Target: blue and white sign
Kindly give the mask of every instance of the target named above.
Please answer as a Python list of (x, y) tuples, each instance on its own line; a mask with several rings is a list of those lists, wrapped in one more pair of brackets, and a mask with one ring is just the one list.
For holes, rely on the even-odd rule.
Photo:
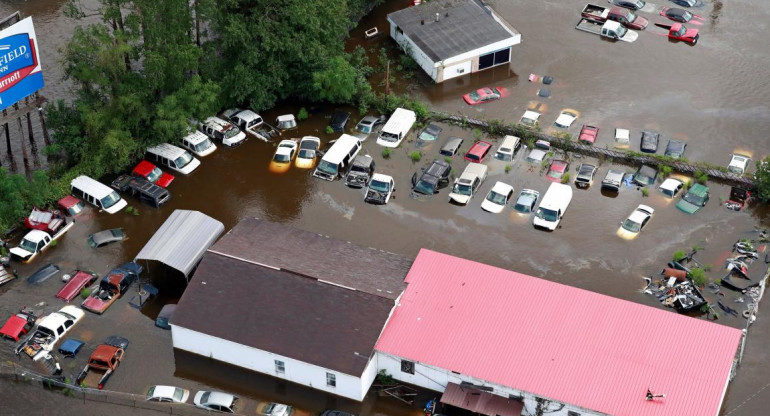
[(0, 111), (12, 105), (44, 87), (43, 77), (38, 52), (38, 45), (31, 16), (0, 32)]

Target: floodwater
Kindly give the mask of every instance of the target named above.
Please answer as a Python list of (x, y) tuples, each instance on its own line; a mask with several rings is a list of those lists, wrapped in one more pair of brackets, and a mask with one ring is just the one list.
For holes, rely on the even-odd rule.
[[(552, 233), (533, 229), (530, 217), (519, 216), (509, 209), (498, 215), (483, 212), (478, 205), (497, 180), (508, 182), (517, 190), (530, 187), (543, 193), (549, 186), (539, 167), (527, 163), (521, 150), (506, 174), (505, 163), (490, 159), (490, 175), (466, 208), (447, 203), (447, 189), (432, 197), (410, 197), (410, 176), (438, 155), (438, 149), (450, 135), (464, 137), (463, 152), (476, 139), (499, 140), (446, 124), (437, 143), (406, 141), (386, 160), (371, 137), (362, 150), (376, 158), (377, 170), (395, 177), (397, 196), (387, 206), (364, 205), (362, 191), (312, 178), (309, 172), (292, 169), (281, 175), (267, 170), (275, 145), (252, 140), (235, 149), (222, 148), (202, 160), (201, 168), (187, 177), (180, 176), (170, 185), (171, 201), (159, 210), (128, 200), (140, 210), (138, 215), (89, 212), (78, 218), (75, 226), (56, 246), (29, 265), (17, 266), (22, 278), (0, 288), (0, 316), (5, 317), (27, 304), (49, 313), (62, 305), (53, 296), (62, 284), (57, 278), (32, 287), (22, 279), (44, 264), (54, 262), (66, 271), (81, 268), (102, 273), (134, 256), (174, 209), (196, 209), (222, 221), (228, 230), (244, 217), (262, 218), (412, 257), (424, 247), (660, 308), (658, 301), (642, 293), (643, 277), (658, 273), (674, 252), (701, 245), (697, 260), (714, 266), (708, 276), (713, 280), (723, 277), (722, 264), (738, 237), (756, 237), (755, 228), (767, 226), (767, 210), (756, 206), (737, 214), (720, 206), (730, 188), (711, 183), (711, 202), (693, 217), (680, 212), (653, 188), (646, 199), (636, 188), (624, 188), (615, 198), (600, 193), (598, 185), (610, 164), (570, 156), (571, 174), (582, 161), (601, 165), (595, 185), (587, 190), (577, 190), (560, 229)], [(583, 2), (496, 1), (499, 12), (523, 34), (523, 44), (514, 47), (513, 64), (439, 86), (425, 86), (423, 74), (394, 84), (396, 91), (413, 90), (437, 108), (482, 117), (516, 121), (541, 86), (527, 82), (528, 73), (553, 76), (552, 98), (539, 100), (548, 108), (541, 121), (549, 126), (562, 107), (576, 108), (582, 115), (570, 132), (574, 133), (585, 120), (601, 126), (598, 145), (610, 145), (613, 127), (627, 127), (637, 136), (640, 129), (651, 128), (688, 141), (688, 158), (726, 164), (732, 151), (744, 147), (758, 156), (768, 153), (768, 144), (761, 134), (768, 127), (767, 48), (760, 43), (768, 11), (754, 10), (748, 2), (708, 3), (699, 13), (707, 17), (700, 43), (694, 47), (670, 42), (649, 27), (634, 44), (615, 44), (573, 29)], [(257, 400), (277, 400), (314, 413), (326, 408), (339, 408), (361, 414), (416, 415), (427, 396), (411, 407), (372, 395), (361, 405), (172, 350), (170, 333), (153, 327), (153, 318), (163, 302), (174, 302), (184, 284), (154, 267), (144, 277), (162, 286), (166, 295), (141, 311), (129, 306), (131, 291), (102, 316), (87, 313), (71, 334), (93, 346), (109, 335), (120, 334), (132, 341), (123, 363), (107, 388), (141, 395), (152, 384), (169, 384), (192, 389), (215, 389), (233, 392), (247, 398), (247, 413), (253, 414)], [(751, 328), (743, 361), (725, 399), (723, 415), (761, 415), (770, 396), (770, 363), (766, 346), (770, 327), (763, 307), (758, 320)], [(71, 97), (68, 87), (59, 85), (56, 48), (72, 33), (71, 20), (59, 16), (63, 1), (0, 2), (0, 13), (20, 8), (35, 17), (49, 86), (43, 93), (52, 99)], [(104, 408), (49, 394), (45, 401), (36, 400), (40, 391), (1, 382), (0, 391), (15, 415), (32, 400), (32, 413), (44, 414), (74, 408), (81, 414), (102, 414)], [(624, 240), (615, 235), (621, 221), (641, 202), (657, 210), (651, 222), (635, 240)], [(390, 41), (383, 36), (373, 41), (361, 41), (363, 30), (376, 25), (384, 32), (384, 14), (406, 2), (390, 2), (368, 15), (351, 34), (351, 43), (376, 49)], [(286, 137), (319, 136), (325, 145), (337, 137), (323, 133), (332, 109), (307, 106), (312, 116)], [(480, 107), (466, 107), (459, 98), (464, 93), (485, 85), (503, 85), (512, 92), (505, 100)], [(130, 239), (95, 251), (87, 246), (84, 238), (95, 231), (123, 226)], [(282, 113), (297, 113), (301, 104), (287, 104), (261, 114), (269, 122)], [(86, 360), (88, 350), (73, 361), (64, 361), (65, 374), (77, 373)], [(0, 362), (22, 360), (12, 355), (9, 343), (0, 344)], [(746, 321), (720, 313), (719, 323), (741, 328)], [(724, 290), (723, 302), (742, 312), (746, 304), (734, 303), (735, 293)], [(750, 268), (755, 279), (766, 271), (761, 259)], [(467, 164), (457, 155), (451, 163), (457, 176)], [(128, 407), (109, 409), (115, 415), (136, 413)], [(421, 151), (423, 160), (413, 163), (408, 154)], [(692, 353), (708, 354), (708, 344)], [(648, 14), (653, 23), (663, 18)], [(355, 111), (350, 126), (360, 118)]]

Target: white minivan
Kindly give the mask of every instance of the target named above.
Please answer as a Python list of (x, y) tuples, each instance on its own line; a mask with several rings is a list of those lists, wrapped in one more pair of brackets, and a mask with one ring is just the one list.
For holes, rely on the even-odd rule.
[(552, 183), (545, 194), (537, 210), (533, 220), (534, 226), (544, 228), (553, 232), (558, 227), (559, 223), (570, 203), (572, 198), (572, 188), (568, 185), (557, 183)]
[(85, 175), (82, 175), (75, 178), (71, 181), (71, 193), (75, 196), (101, 209), (110, 214), (113, 214), (123, 209), (127, 204), (115, 190)]
[(343, 134), (324, 155), (314, 171), (313, 176), (322, 179), (332, 181), (339, 177), (344, 176), (353, 160), (361, 149), (361, 143), (358, 138), (347, 134)]
[(519, 148), (521, 144), (520, 138), (513, 136), (507, 135), (502, 142), (495, 153), (494, 158), (506, 162), (511, 162), (513, 159), (515, 153)]
[(397, 108), (382, 129), (377, 140), (377, 144), (385, 147), (394, 148), (398, 146), (408, 134), (416, 121), (416, 115), (413, 111), (402, 108)]
[(196, 131), (182, 138), (181, 141), (182, 146), (197, 156), (204, 157), (216, 151), (217, 147), (206, 134), (196, 130)]
[(183, 149), (173, 145), (165, 143), (148, 148), (146, 152), (148, 160), (155, 163), (166, 167), (182, 174), (190, 174), (200, 165), (200, 161), (194, 157), (191, 153)]

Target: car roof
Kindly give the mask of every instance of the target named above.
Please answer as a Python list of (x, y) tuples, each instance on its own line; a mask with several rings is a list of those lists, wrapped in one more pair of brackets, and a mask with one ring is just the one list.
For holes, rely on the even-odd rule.
[(443, 161), (439, 160), (434, 160), (427, 168), (424, 173), (430, 175), (438, 177), (443, 175), (442, 174), (449, 168), (449, 164)]
[(637, 223), (641, 223), (644, 219), (650, 216), (650, 215), (642, 211), (638, 208), (636, 208), (628, 218), (629, 219)]
[(150, 162), (145, 160), (143, 160), (138, 163), (134, 169), (134, 172), (136, 172), (142, 175), (145, 175), (150, 173), (156, 166)]
[(441, 149), (458, 147), (463, 141), (463, 139), (459, 137), (453, 136), (449, 137), (443, 148)]
[(310, 141), (320, 143), (320, 138), (313, 136), (304, 136), (300, 141), (300, 143), (307, 141)]
[[(279, 142), (278, 147), (295, 147), (297, 144), (298, 143), (294, 140), (288, 139), (284, 139)], [(285, 144), (289, 144), (291, 146), (284, 146)]]
[(551, 163), (551, 168), (559, 167), (561, 168), (565, 168), (568, 166), (568, 162), (564, 161), (565, 160), (554, 159)]
[(277, 120), (280, 122), (287, 121), (291, 121), (295, 119), (294, 115), (292, 114), (288, 114), (284, 115), (281, 115), (277, 117)]
[(566, 112), (562, 112), (557, 119), (556, 122), (562, 121), (565, 122), (573, 122), (576, 118), (576, 116), (570, 113)]
[(358, 155), (353, 159), (353, 164), (365, 166), (370, 166), (373, 160), (371, 156), (367, 155)]
[(593, 165), (586, 163), (582, 163), (579, 168), (579, 173), (583, 173), (584, 171), (586, 172), (591, 170), (595, 170), (598, 168), (594, 165)]
[(104, 361), (109, 361), (114, 355), (119, 348), (111, 345), (102, 344), (97, 347), (91, 356), (91, 359), (94, 359)]
[(153, 393), (151, 397), (157, 397), (172, 398), (177, 388), (179, 387), (161, 385), (157, 385), (150, 388), (154, 388)]
[(204, 404), (211, 404), (229, 407), (233, 404), (234, 400), (238, 397), (228, 393), (210, 391), (207, 400)]
[(376, 173), (372, 176), (371, 180), (374, 181), (388, 182), (394, 179), (390, 176), (384, 174)]
[(483, 153), (486, 149), (491, 148), (492, 145), (488, 142), (484, 141), (476, 141), (471, 147), (468, 152), (470, 154), (479, 153)]
[(510, 185), (500, 181), (497, 181), (493, 186), (491, 190), (492, 191), (496, 193), (505, 195), (512, 191), (513, 191), (513, 187)]
[(688, 192), (697, 196), (704, 196), (708, 193), (709, 189), (709, 188), (704, 185), (697, 183), (691, 187), (688, 191)]
[(541, 116), (541, 114), (537, 112), (529, 110), (526, 110), (522, 118), (526, 118), (536, 120)]
[(679, 186), (683, 184), (683, 182), (677, 179), (672, 178), (668, 178), (658, 187), (665, 190), (673, 191)]
[(77, 198), (73, 196), (69, 195), (62, 198), (57, 202), (65, 208), (69, 208), (81, 202), (78, 198)]
[(207, 136), (203, 133), (199, 131), (195, 131), (184, 137), (183, 140), (187, 141), (193, 145), (196, 145), (208, 139), (208, 136)]
[(100, 231), (90, 235), (94, 242), (98, 244), (102, 242), (109, 241), (118, 241), (123, 239), (123, 236), (117, 237), (115, 234), (114, 230), (120, 230), (122, 235), (122, 230), (122, 228), (114, 228), (116, 229), (111, 229)]
[(253, 111), (251, 110), (243, 110), (239, 112), (238, 112), (231, 117), (235, 118), (236, 117), (247, 122), (257, 118), (261, 118), (261, 116)]
[(34, 242), (38, 242), (42, 240), (46, 237), (50, 237), (51, 236), (47, 233), (41, 230), (30, 230), (23, 238)]
[(441, 132), (443, 128), (435, 124), (432, 123), (427, 126), (426, 125), (425, 131), (429, 131), (431, 132), (436, 131)]

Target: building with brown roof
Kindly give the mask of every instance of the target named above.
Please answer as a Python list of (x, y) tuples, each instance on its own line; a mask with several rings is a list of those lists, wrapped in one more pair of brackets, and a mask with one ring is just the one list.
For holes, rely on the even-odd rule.
[(173, 347), (359, 401), (363, 399), (376, 374), (375, 345), (405, 284), (404, 280), (412, 261), (401, 256), (258, 219), (245, 219), (206, 251), (171, 320)]

